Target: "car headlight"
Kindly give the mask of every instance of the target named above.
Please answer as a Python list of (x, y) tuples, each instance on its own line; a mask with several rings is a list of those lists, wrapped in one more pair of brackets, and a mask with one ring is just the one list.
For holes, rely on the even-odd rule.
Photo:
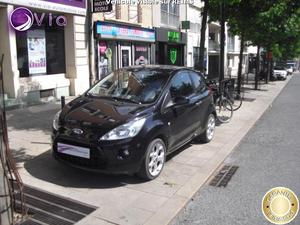
[(53, 128), (56, 130), (58, 130), (59, 126), (59, 118), (61, 111), (62, 110), (58, 111), (55, 115), (53, 119)]
[(138, 118), (120, 126), (115, 128), (100, 138), (100, 140), (116, 140), (128, 138), (136, 136), (139, 133), (143, 126), (146, 120), (146, 118)]

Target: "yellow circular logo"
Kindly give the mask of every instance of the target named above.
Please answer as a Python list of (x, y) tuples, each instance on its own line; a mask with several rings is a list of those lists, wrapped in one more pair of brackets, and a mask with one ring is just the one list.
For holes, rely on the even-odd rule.
[(274, 224), (286, 224), (290, 222), (297, 216), (299, 209), (299, 202), (297, 197), (295, 193), (289, 189), (284, 187), (277, 187), (268, 191), (265, 195), (262, 200), (262, 211), (264, 215), (267, 220)]

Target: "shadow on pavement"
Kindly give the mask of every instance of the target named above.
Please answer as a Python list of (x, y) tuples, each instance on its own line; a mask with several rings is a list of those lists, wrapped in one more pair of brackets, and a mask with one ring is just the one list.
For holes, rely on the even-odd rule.
[(46, 134), (50, 134), (51, 133), (52, 125), (52, 121), (55, 114), (55, 113), (59, 111), (61, 105), (57, 104), (50, 103), (40, 106), (34, 106), (26, 108), (13, 110), (7, 112), (7, 116), (8, 126), (9, 130), (27, 130), (36, 131), (34, 130), (42, 131)]
[[(68, 166), (55, 160), (52, 156), (50, 149), (48, 151), (35, 157), (35, 158), (29, 160), (24, 163), (24, 167), (29, 174), (34, 177), (41, 180), (58, 185), (66, 187), (77, 188), (101, 188), (103, 189), (124, 186), (128, 184), (137, 184), (145, 182), (145, 181), (135, 176), (125, 175), (121, 175), (105, 174), (94, 172), (86, 171)], [(176, 151), (167, 156), (167, 161), (171, 159), (177, 155), (194, 144), (201, 144), (195, 141), (185, 145)]]
[(143, 183), (144, 181), (134, 176), (124, 175), (108, 175), (95, 172), (86, 171), (71, 167), (64, 164), (56, 161), (52, 156), (50, 150), (32, 159), (25, 162), (24, 167), (29, 174), (34, 177), (41, 180), (58, 185), (66, 187), (77, 188), (100, 188), (104, 189), (125, 186), (128, 184), (132, 184)]
[(16, 163), (17, 168), (21, 168), (23, 166), (19, 166), (19, 164), (27, 161), (33, 159), (34, 156), (29, 155), (26, 150), (25, 148), (21, 148), (17, 150), (13, 149), (11, 149), (12, 154)]

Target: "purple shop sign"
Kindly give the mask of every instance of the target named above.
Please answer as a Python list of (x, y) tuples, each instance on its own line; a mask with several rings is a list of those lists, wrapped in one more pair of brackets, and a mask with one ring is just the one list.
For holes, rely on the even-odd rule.
[(47, 17), (45, 12), (40, 14), (33, 12), (27, 8), (25, 7), (19, 7), (15, 9), (14, 9), (10, 15), (10, 23), (13, 28), (18, 31), (25, 31), (31, 28), (31, 27), (34, 23), (38, 26), (41, 26), (42, 24), (46, 24), (50, 27), (55, 23), (59, 26), (66, 26), (67, 24), (67, 19), (65, 16), (61, 15), (57, 16), (53, 16), (52, 13), (48, 13)]
[(21, 7), (17, 8), (11, 13), (10, 18), (10, 23), (13, 28), (18, 31), (25, 31), (29, 29), (32, 26), (34, 19), (33, 13), (28, 9), (24, 7)]
[(86, 0), (42, 0), (44, 1), (60, 4), (71, 6), (82, 8), (86, 8)]

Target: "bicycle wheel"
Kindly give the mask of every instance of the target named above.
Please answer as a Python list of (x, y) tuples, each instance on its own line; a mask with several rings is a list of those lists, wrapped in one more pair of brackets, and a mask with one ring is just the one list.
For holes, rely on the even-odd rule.
[(228, 123), (231, 119), (233, 115), (233, 111), (231, 102), (226, 98), (219, 98), (216, 100), (216, 104), (215, 106), (217, 115), (217, 119), (222, 123)]
[[(242, 96), (236, 92), (234, 92), (229, 101), (230, 101), (232, 106), (232, 110), (235, 111), (239, 109), (241, 107), (242, 103)], [(230, 110), (230, 106), (229, 105), (227, 109)]]

